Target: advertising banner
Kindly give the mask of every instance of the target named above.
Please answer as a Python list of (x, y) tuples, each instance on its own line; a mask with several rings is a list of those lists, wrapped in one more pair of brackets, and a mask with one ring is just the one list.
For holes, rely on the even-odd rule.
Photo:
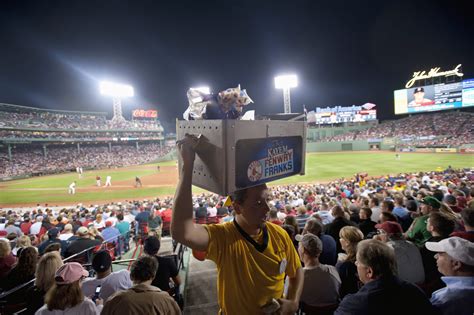
[(241, 188), (253, 186), (301, 173), (303, 149), (302, 137), (295, 136), (293, 137), (279, 137), (259, 139), (245, 139), (239, 140), (236, 144), (236, 155), (235, 184), (237, 188)]
[(437, 153), (456, 153), (457, 151), (457, 149), (455, 148), (436, 148), (435, 151)]
[(132, 116), (135, 118), (157, 118), (158, 116), (158, 114), (156, 110), (149, 110), (139, 109), (135, 109), (134, 111), (133, 109)]

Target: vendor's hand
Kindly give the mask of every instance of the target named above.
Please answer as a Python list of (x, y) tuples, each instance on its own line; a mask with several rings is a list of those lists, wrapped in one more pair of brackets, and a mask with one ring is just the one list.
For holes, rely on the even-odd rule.
[(99, 298), (98, 297), (95, 301), (95, 303), (97, 306), (102, 305), (103, 305), (103, 299)]
[(198, 142), (198, 138), (194, 135), (192, 135), (186, 134), (184, 138), (176, 142), (178, 149), (179, 152), (184, 166), (192, 166), (194, 162), (196, 153), (195, 148)]
[(286, 299), (279, 299), (277, 300), (280, 305), (280, 307), (276, 313), (277, 314), (288, 315), (292, 315), (296, 313), (298, 311), (299, 305), (294, 301)]

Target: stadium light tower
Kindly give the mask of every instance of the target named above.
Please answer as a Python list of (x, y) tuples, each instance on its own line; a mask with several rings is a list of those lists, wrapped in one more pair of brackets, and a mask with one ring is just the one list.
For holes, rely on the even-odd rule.
[(210, 94), (210, 87), (206, 86), (202, 86), (198, 87), (191, 87), (191, 89), (201, 92), (205, 94)]
[(282, 75), (280, 76), (275, 77), (275, 88), (284, 90), (283, 91), (284, 105), (284, 113), (291, 113), (290, 89), (298, 86), (298, 80), (296, 75)]
[(102, 81), (100, 84), (100, 90), (101, 94), (112, 97), (113, 103), (113, 117), (112, 122), (120, 122), (125, 120), (122, 114), (122, 108), (121, 101), (123, 98), (134, 97), (134, 90), (132, 86), (128, 85), (110, 82), (106, 81)]

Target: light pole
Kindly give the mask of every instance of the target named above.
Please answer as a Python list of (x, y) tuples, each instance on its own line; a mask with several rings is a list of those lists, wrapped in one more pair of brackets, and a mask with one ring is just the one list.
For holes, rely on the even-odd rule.
[(284, 105), (284, 113), (291, 113), (290, 89), (298, 86), (298, 80), (296, 75), (282, 75), (280, 76), (275, 77), (275, 88), (284, 90), (283, 91)]
[(100, 84), (100, 94), (112, 97), (113, 103), (113, 115), (112, 122), (117, 123), (115, 122), (120, 122), (125, 120), (122, 115), (122, 108), (121, 101), (123, 98), (132, 97), (134, 96), (134, 90), (132, 86), (128, 85), (110, 82), (106, 81), (102, 81)]

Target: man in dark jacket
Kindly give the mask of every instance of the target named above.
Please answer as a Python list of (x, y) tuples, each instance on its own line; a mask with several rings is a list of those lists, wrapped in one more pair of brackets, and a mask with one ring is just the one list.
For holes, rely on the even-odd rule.
[(402, 314), (407, 315), (434, 314), (434, 309), (430, 302), (421, 290), (414, 285), (400, 279), (396, 276), (397, 270), (395, 255), (393, 249), (381, 241), (373, 240), (364, 240), (359, 243), (357, 249), (357, 258), (356, 262), (358, 275), (364, 285), (357, 293), (347, 295), (341, 302), (338, 308), (334, 314), (338, 315), (347, 314), (355, 315), (362, 314), (372, 315), (373, 314)]
[(325, 226), (325, 233), (333, 237), (336, 241), (336, 245), (337, 253), (342, 253), (343, 251), (340, 243), (338, 240), (340, 239), (339, 234), (340, 230), (345, 226), (349, 226), (354, 225), (350, 220), (346, 219), (344, 212), (341, 206), (337, 205), (332, 208), (331, 212), (334, 219), (333, 221)]
[(377, 223), (371, 220), (372, 212), (371, 208), (366, 207), (362, 208), (359, 212), (359, 216), (360, 220), (358, 226), (366, 238), (370, 234), (376, 232), (376, 230), (375, 226)]
[(55, 228), (51, 228), (53, 229), (48, 230), (47, 234), (48, 236), (48, 240), (43, 241), (42, 243), (38, 245), (38, 251), (40, 255), (43, 255), (46, 248), (50, 245), (54, 243), (59, 243), (61, 246), (61, 254), (64, 254), (67, 246), (67, 242), (63, 241), (58, 238), (59, 233), (59, 229)]
[(78, 239), (71, 242), (69, 246), (66, 249), (64, 255), (66, 258), (77, 254), (81, 254), (77, 256), (71, 261), (75, 261), (83, 263), (89, 262), (93, 252), (94, 248), (102, 243), (98, 240), (89, 238), (89, 233), (87, 227), (80, 227), (77, 232)]

